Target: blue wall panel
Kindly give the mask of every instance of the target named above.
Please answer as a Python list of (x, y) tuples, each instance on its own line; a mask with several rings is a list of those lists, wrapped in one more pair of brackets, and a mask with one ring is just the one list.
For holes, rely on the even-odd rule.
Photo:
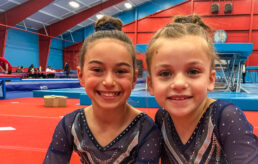
[(58, 69), (62, 69), (63, 67), (63, 53), (62, 48), (63, 50), (63, 44), (62, 40), (54, 39), (52, 39), (51, 42), (50, 50), (48, 59), (47, 66), (51, 66), (51, 68)]
[(135, 21), (136, 16), (135, 15), (136, 11), (138, 11), (138, 8), (133, 8), (135, 9), (129, 10), (127, 11), (116, 15), (116, 17), (118, 17), (122, 20), (123, 24), (127, 24), (131, 22)]
[(94, 25), (91, 25), (84, 28), (84, 38), (85, 38), (94, 32)]
[[(39, 67), (39, 59), (38, 36), (39, 35), (19, 30), (10, 28), (8, 31), (4, 57), (10, 62), (12, 66), (16, 67), (17, 66), (21, 66), (28, 67), (32, 64), (34, 64), (34, 67)], [(63, 51), (62, 53), (63, 45), (63, 41), (61, 40), (56, 39), (52, 39), (51, 44), (48, 63), (52, 68), (59, 69), (63, 68), (62, 64), (63, 62)]]
[[(168, 0), (153, 0), (150, 2), (144, 3), (144, 4), (140, 6), (135, 9), (131, 10), (129, 10), (126, 12), (121, 13), (117, 15), (116, 16), (120, 18), (123, 22), (125, 24), (135, 21), (136, 19), (140, 19), (147, 16), (157, 12), (157, 11), (165, 9), (175, 5), (183, 2), (187, 0), (172, 0), (174, 1)], [(136, 16), (135, 13), (137, 13), (138, 14)], [(137, 12), (136, 11), (137, 9)]]
[(71, 33), (67, 33), (63, 35), (65, 36), (63, 36), (65, 40), (69, 40), (68, 41), (64, 41), (64, 47), (70, 46), (78, 42), (82, 42), (80, 41), (84, 40), (85, 36), (84, 34), (85, 32), (85, 28), (81, 28), (81, 29), (75, 31)]
[[(79, 42), (83, 41), (86, 37), (94, 32), (94, 27), (95, 26), (91, 25), (89, 26), (88, 26), (84, 28), (77, 30), (72, 33), (73, 38), (75, 42)], [(70, 33), (68, 33), (64, 35), (64, 39), (67, 40), (73, 41), (72, 40), (72, 38)], [(64, 41), (64, 47), (67, 47), (72, 45), (75, 43), (69, 42)]]
[(36, 67), (38, 67), (39, 63), (38, 46), (38, 35), (18, 30), (14, 29), (9, 29), (7, 34), (7, 38), (4, 57), (10, 62), (12, 66), (19, 66), (21, 65), (25, 67), (29, 67), (32, 63)]

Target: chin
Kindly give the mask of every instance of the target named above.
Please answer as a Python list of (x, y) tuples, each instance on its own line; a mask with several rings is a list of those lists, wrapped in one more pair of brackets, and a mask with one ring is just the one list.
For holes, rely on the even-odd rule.
[(179, 109), (176, 110), (172, 109), (170, 110), (165, 108), (165, 110), (167, 110), (170, 115), (176, 117), (183, 117), (188, 115), (192, 112), (188, 111), (183, 111)]
[[(104, 110), (113, 110), (119, 108), (121, 108), (122, 104), (118, 103), (102, 103), (98, 105)], [(123, 104), (125, 104), (124, 102)]]

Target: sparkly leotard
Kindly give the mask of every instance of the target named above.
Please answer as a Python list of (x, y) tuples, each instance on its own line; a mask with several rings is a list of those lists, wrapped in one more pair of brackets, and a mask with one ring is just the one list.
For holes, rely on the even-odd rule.
[(209, 163), (213, 164), (217, 163), (250, 164), (258, 164), (258, 148), (257, 144), (258, 140), (256, 135), (253, 134), (253, 127), (250, 125), (242, 111), (234, 105), (228, 102), (218, 100), (211, 104), (203, 115), (189, 140), (186, 144), (183, 144), (175, 128), (172, 120), (168, 112), (162, 109), (159, 110), (156, 115), (156, 122), (161, 130), (164, 141), (161, 158), (163, 163), (168, 164), (173, 163), (177, 164), (178, 163)]
[(73, 150), (79, 154), (82, 163), (87, 164), (109, 164), (122, 163), (126, 164), (135, 163), (158, 163), (161, 151), (162, 139), (160, 131), (151, 118), (147, 115), (143, 113), (139, 114), (122, 133), (117, 136), (114, 140), (104, 147), (100, 146), (88, 126), (85, 114), (83, 109), (79, 109), (70, 114), (66, 115), (59, 123), (56, 128), (50, 145), (43, 164), (64, 164), (69, 163)]

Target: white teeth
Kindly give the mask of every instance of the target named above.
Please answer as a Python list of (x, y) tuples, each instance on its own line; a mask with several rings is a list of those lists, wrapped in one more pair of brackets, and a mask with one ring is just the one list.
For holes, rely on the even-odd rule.
[(116, 93), (101, 93), (102, 96), (110, 97), (115, 96), (118, 94)]
[(172, 98), (175, 100), (184, 100), (186, 98)]

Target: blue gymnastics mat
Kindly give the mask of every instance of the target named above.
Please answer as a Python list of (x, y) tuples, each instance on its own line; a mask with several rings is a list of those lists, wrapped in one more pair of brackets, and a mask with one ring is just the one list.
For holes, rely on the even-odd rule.
[(6, 90), (9, 91), (24, 91), (41, 90), (53, 89), (66, 88), (76, 88), (81, 87), (79, 82), (77, 78), (73, 79), (23, 79), (19, 81), (14, 81), (6, 82)]
[[(210, 98), (219, 99), (231, 102), (238, 106), (239, 107), (244, 110), (253, 111), (258, 111), (258, 85), (252, 84), (246, 84), (242, 86), (251, 93), (237, 92), (209, 92), (208, 95)], [(137, 84), (131, 95), (128, 100), (128, 103), (135, 107), (160, 108), (156, 101), (154, 97), (149, 94), (146, 90), (146, 88), (145, 84)], [(42, 97), (46, 95), (59, 95), (66, 96), (69, 98), (76, 98), (80, 99), (80, 104), (83, 105), (90, 105), (91, 101), (85, 92), (84, 88), (71, 88), (69, 89), (65, 89), (45, 90), (33, 91), (33, 96), (36, 97)]]

